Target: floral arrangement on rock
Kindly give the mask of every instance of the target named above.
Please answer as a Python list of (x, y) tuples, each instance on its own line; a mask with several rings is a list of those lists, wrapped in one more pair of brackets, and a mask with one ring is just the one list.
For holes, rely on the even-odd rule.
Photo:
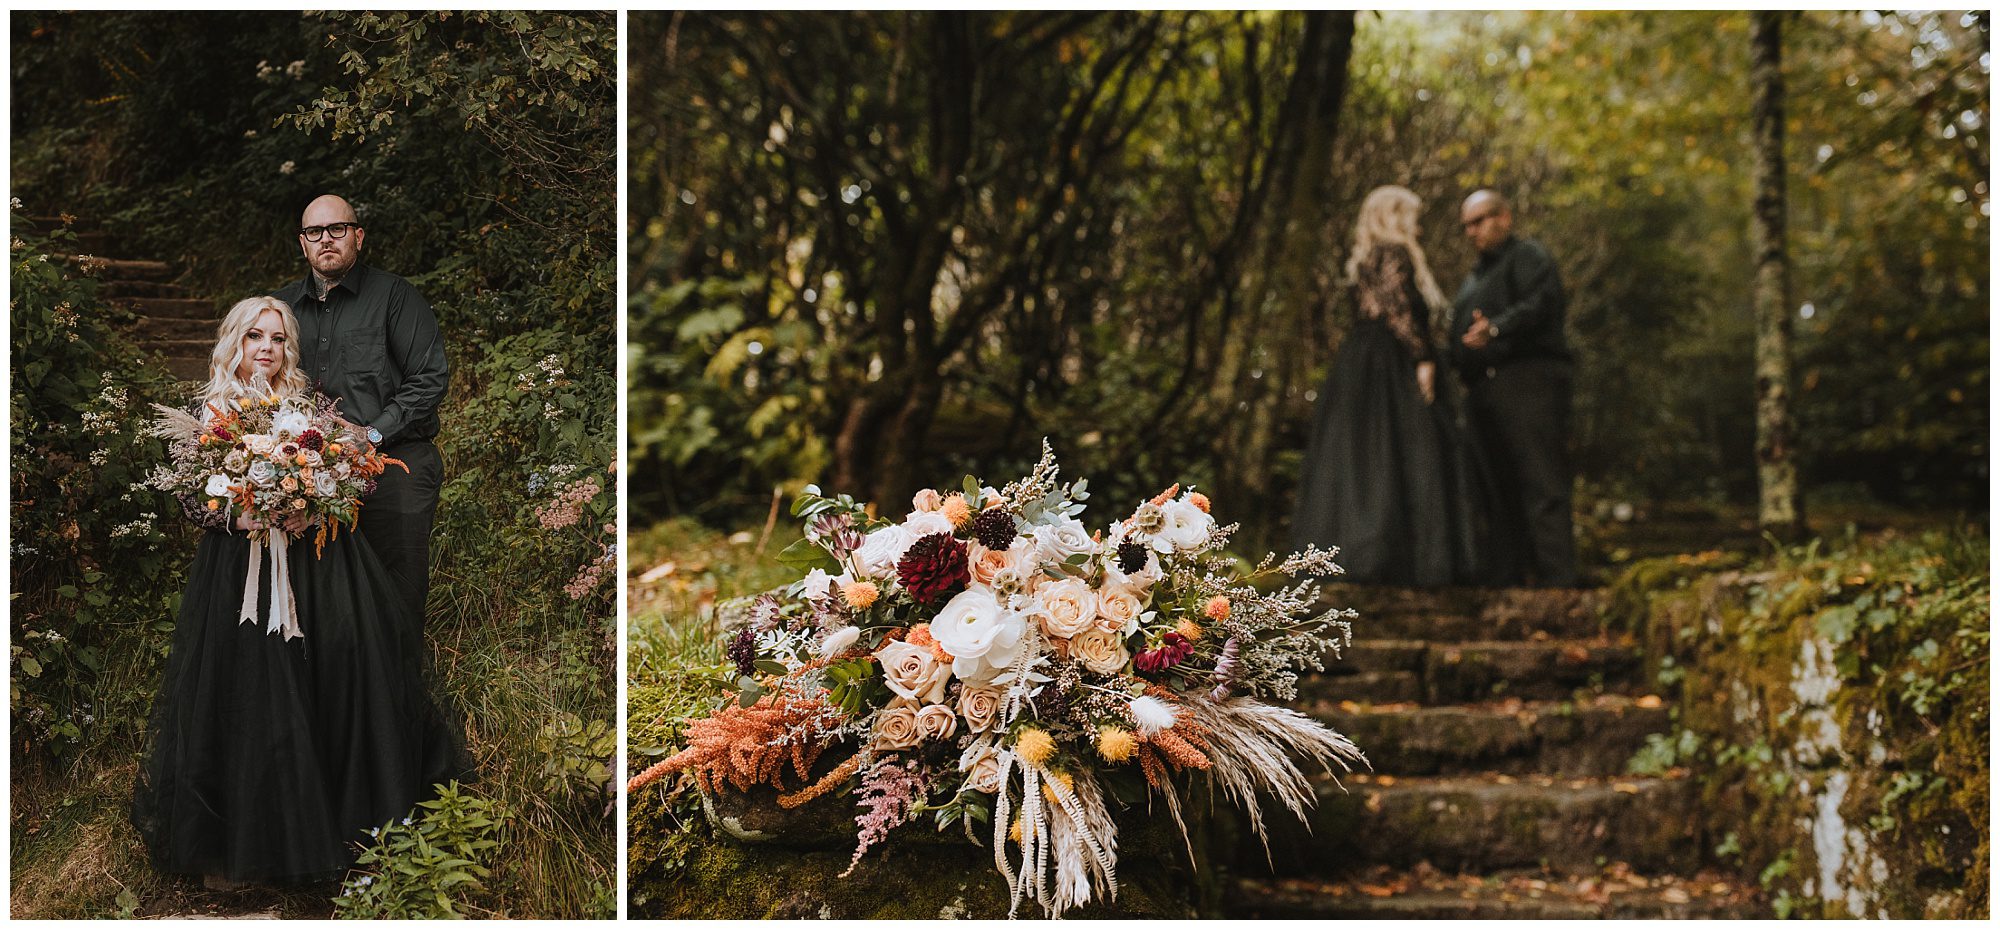
[[(1217, 525), (1204, 494), (1170, 488), (1099, 534), (1080, 523), (1087, 482), (1064, 483), (1047, 444), (1033, 473), (998, 490), (967, 477), (960, 492), (920, 491), (902, 523), (879, 522), (847, 496), (828, 498), (809, 486), (792, 511), (807, 520), (806, 537), (780, 557), (809, 571), (800, 582), (758, 598), (726, 651), (737, 672), (725, 704), (688, 727), (688, 747), (630, 780), (629, 790), (682, 771), (711, 793), (771, 785), (788, 809), (851, 786), (859, 808), (854, 864), (895, 828), (927, 816), (942, 830), (957, 822), (976, 843), (975, 822), (990, 822), (994, 860), (1014, 903), (1032, 899), (1052, 914), (1117, 894), (1117, 832), (1107, 799), (1110, 781), (1130, 778), (1157, 799), (1186, 837), (1175, 775), (1204, 776), (1265, 835), (1257, 798), (1269, 794), (1302, 820), (1316, 800), (1303, 760), (1328, 772), (1366, 760), (1349, 740), (1295, 711), (1264, 702), (1296, 697), (1296, 675), (1349, 643), (1351, 611), (1318, 610), (1320, 578), (1339, 573), (1334, 551), (1314, 549), (1247, 568), (1222, 551), (1235, 527)], [(844, 761), (815, 779), (814, 764), (835, 747), (852, 747)], [(1272, 591), (1259, 589), (1278, 575), (1290, 579)]]
[(268, 548), (273, 563), (268, 630), (290, 639), (300, 636), (285, 564), (286, 534), (281, 526), (289, 519), (302, 514), (316, 524), (315, 555), (322, 554), (326, 543), (357, 523), (362, 502), (389, 466), (408, 466), (379, 452), (358, 429), (339, 417), (337, 400), (314, 393), (280, 396), (259, 377), (246, 395), (194, 412), (156, 404), (152, 434), (169, 441), (167, 462), (154, 468), (143, 484), (176, 495), (190, 506), (221, 515), (231, 525), (238, 516), (250, 516), (267, 527), (252, 534), (266, 544), (251, 547), (241, 622), (256, 621), (257, 585), (263, 553)]

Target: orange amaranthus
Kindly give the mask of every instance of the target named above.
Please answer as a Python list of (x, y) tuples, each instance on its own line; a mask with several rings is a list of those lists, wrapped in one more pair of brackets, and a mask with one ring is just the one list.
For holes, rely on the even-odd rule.
[(817, 735), (819, 722), (838, 717), (838, 711), (822, 701), (771, 693), (747, 708), (731, 703), (709, 716), (689, 723), (687, 748), (630, 779), (627, 788), (633, 791), (674, 771), (691, 770), (700, 788), (713, 794), (726, 784), (742, 791), (761, 784), (780, 788), (786, 763), (801, 781), (809, 777), (810, 769), (828, 743)]

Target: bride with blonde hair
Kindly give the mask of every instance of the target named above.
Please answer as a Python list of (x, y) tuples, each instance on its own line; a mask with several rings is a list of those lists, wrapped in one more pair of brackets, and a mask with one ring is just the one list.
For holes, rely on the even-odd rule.
[(1293, 530), (1296, 545), (1339, 546), (1349, 582), (1433, 586), (1477, 581), (1476, 508), (1470, 466), (1447, 404), (1437, 391), (1437, 353), (1430, 336), (1430, 314), (1448, 303), (1431, 272), (1419, 238), (1422, 200), (1405, 187), (1390, 185), (1371, 190), (1362, 203), (1344, 270), (1353, 317), (1316, 403), (1312, 438), (1303, 466)]
[[(150, 754), (140, 765), (131, 818), (160, 872), (205, 876), (210, 888), (229, 889), (248, 883), (337, 879), (354, 861), (366, 830), (405, 816), (461, 766), (460, 740), (423, 687), (422, 643), (389, 576), (360, 533), (338, 534), (317, 554), (301, 517), (275, 528), (183, 499), (183, 509), (202, 530), (175, 622), (166, 671), (150, 717)], [(248, 398), (308, 394), (295, 343), (299, 327), (288, 304), (259, 296), (233, 305), (219, 325), (207, 383), (198, 390), (192, 423), (205, 425)], [(272, 574), (288, 575), (297, 621), (280, 636), (271, 632), (269, 601), (255, 598), (255, 619), (245, 611), (245, 590), (277, 591)], [(283, 550), (260, 563), (249, 558), (253, 545)]]

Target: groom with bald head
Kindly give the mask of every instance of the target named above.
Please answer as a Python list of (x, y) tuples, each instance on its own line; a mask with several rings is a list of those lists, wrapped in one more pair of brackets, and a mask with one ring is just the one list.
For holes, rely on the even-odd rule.
[(1454, 300), (1451, 337), (1445, 346), (1466, 388), (1468, 419), (1495, 486), (1488, 560), (1498, 584), (1528, 584), (1547, 587), (1572, 587), (1580, 584), (1571, 517), (1571, 474), (1567, 449), (1572, 400), (1573, 361), (1564, 331), (1567, 297), (1555, 260), (1540, 243), (1515, 235), (1511, 204), (1498, 191), (1483, 189), (1470, 194), (1461, 207), (1461, 227), (1480, 257)]
[(330, 193), (315, 198), (304, 211), (296, 238), (309, 267), (304, 277), (272, 294), (292, 306), (299, 325), (298, 349), (301, 370), (318, 390), (340, 400), (340, 414), (363, 429), (382, 452), (407, 464), (408, 473), (392, 466), (379, 477), (376, 489), (363, 503), (359, 528), (405, 595), (413, 622), (422, 627), (428, 590), (429, 539), (442, 481), (442, 462), (434, 441), (439, 431), (438, 408), (449, 382), (443, 342), (431, 307), (407, 280), (359, 261), (366, 232), (350, 203)]

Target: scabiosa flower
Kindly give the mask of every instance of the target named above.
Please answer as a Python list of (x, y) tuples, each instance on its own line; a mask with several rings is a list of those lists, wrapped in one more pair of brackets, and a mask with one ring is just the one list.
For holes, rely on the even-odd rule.
[(989, 550), (1004, 553), (1018, 536), (1018, 527), (1015, 517), (1003, 509), (984, 510), (972, 520), (972, 537)]
[(918, 603), (927, 605), (962, 590), (970, 579), (966, 546), (948, 533), (934, 533), (921, 538), (911, 545), (896, 566), (898, 580)]
[(1177, 632), (1169, 632), (1162, 635), (1160, 647), (1142, 651), (1135, 656), (1133, 660), (1135, 670), (1142, 672), (1159, 672), (1177, 665), (1193, 654), (1194, 647), (1188, 638)]
[(1120, 544), (1116, 550), (1120, 571), (1127, 575), (1136, 574), (1145, 569), (1148, 562), (1149, 549), (1139, 542), (1128, 541)]
[(731, 641), (726, 652), (727, 657), (734, 665), (739, 674), (743, 676), (753, 676), (755, 671), (755, 631), (752, 626), (745, 625)]

